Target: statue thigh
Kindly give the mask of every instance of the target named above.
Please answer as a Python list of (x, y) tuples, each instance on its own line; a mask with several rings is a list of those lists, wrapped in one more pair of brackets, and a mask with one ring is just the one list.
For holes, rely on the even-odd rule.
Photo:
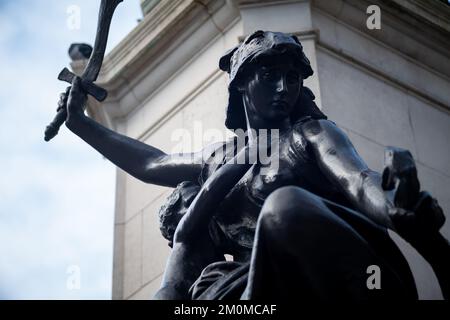
[[(247, 285), (242, 299), (275, 298), (306, 298), (333, 299), (347, 298), (352, 299), (385, 298), (404, 293), (404, 288), (394, 272), (377, 255), (363, 237), (346, 222), (329, 209), (323, 199), (301, 188), (294, 186), (286, 186), (278, 189), (271, 193), (264, 203), (258, 220)], [(372, 265), (380, 266), (383, 271), (383, 290), (369, 290), (367, 283), (368, 279), (367, 268)]]

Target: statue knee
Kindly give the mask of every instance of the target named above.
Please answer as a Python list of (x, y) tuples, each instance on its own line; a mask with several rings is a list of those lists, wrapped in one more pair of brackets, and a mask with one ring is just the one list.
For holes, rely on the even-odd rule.
[(288, 232), (290, 231), (297, 232), (299, 228), (307, 228), (312, 224), (317, 224), (320, 220), (327, 219), (328, 211), (321, 199), (308, 191), (298, 187), (292, 186), (288, 186), (277, 189), (270, 194), (265, 201), (259, 219), (261, 224), (265, 229), (269, 229), (278, 232)]
[(349, 232), (348, 226), (332, 212), (330, 211), (321, 198), (299, 187), (283, 187), (270, 194), (263, 206), (258, 222), (257, 232), (257, 236), (264, 240), (272, 246), (276, 246), (280, 250), (284, 250), (296, 252), (301, 249), (303, 255), (314, 254), (317, 250), (317, 248), (328, 247), (331, 242), (340, 237), (342, 232)]

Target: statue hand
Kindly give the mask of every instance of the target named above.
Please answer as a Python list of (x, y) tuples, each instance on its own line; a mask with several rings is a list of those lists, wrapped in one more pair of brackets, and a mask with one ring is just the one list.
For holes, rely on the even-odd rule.
[(71, 87), (72, 86), (70, 86), (66, 88), (65, 92), (64, 92), (60, 94), (60, 98), (57, 104), (57, 108), (56, 111), (58, 112), (62, 109), (66, 109), (67, 105), (67, 102), (69, 95)]
[(62, 98), (60, 99), (62, 106), (65, 100), (66, 102), (67, 114), (66, 125), (70, 126), (71, 121), (76, 118), (84, 116), (84, 108), (87, 97), (86, 93), (83, 89), (81, 85), (81, 77), (75, 76), (72, 83), (72, 86), (67, 88), (65, 93), (61, 94)]
[(425, 241), (432, 234), (438, 233), (440, 228), (442, 227), (445, 222), (445, 216), (436, 199), (434, 199), (427, 191), (421, 191), (417, 201), (413, 209), (409, 210), (397, 207), (389, 211), (393, 223), (398, 234), (411, 243), (417, 243)]
[(427, 191), (420, 191), (420, 184), (414, 159), (408, 150), (394, 147), (387, 147), (385, 151), (385, 166), (382, 176), (382, 188), (386, 191), (394, 191), (392, 202), (395, 207), (389, 210), (390, 217), (395, 230), (407, 241), (417, 243), (424, 240), (429, 236), (438, 234), (440, 229), (446, 220), (442, 210), (435, 199)]

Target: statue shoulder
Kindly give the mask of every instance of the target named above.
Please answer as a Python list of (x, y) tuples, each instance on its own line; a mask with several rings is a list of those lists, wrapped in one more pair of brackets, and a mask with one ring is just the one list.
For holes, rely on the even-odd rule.
[(231, 137), (229, 139), (211, 144), (203, 148), (202, 153), (202, 167), (200, 175), (198, 181), (201, 186), (208, 178), (215, 171), (223, 164), (225, 160), (235, 152), (235, 148), (237, 145), (237, 137)]
[(310, 118), (297, 124), (296, 122), (295, 130), (301, 133), (304, 138), (308, 141), (312, 142), (316, 139), (321, 139), (318, 137), (323, 137), (324, 133), (326, 135), (343, 131), (337, 127), (336, 123), (330, 120), (326, 119), (314, 119)]
[(292, 142), (291, 143), (297, 153), (302, 153), (310, 156), (314, 153), (314, 149), (325, 140), (333, 139), (337, 134), (341, 136), (344, 134), (333, 121), (326, 119), (315, 119), (311, 117), (305, 117), (295, 122), (293, 126)]

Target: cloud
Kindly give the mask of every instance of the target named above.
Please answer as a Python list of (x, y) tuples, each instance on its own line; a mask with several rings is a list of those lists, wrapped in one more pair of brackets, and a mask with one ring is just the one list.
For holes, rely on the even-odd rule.
[[(111, 295), (114, 188), (114, 166), (63, 127), (56, 138), (50, 143), (43, 142), (43, 130), (54, 115), (59, 92), (63, 91), (67, 85), (56, 80), (57, 73), (70, 62), (66, 50), (72, 41), (93, 43), (99, 2), (85, 0), (81, 1), (44, 0), (35, 2), (23, 1), (9, 2), (0, 6), (0, 166), (3, 170), (0, 182), (0, 299), (75, 299), (79, 298), (96, 299), (109, 299)], [(114, 18), (108, 48), (115, 46), (135, 25), (140, 15), (139, 0), (127, 0), (120, 5)], [(81, 24), (79, 30), (68, 30), (66, 9), (70, 5), (78, 5), (81, 9)], [(80, 266), (81, 286), (80, 290), (69, 290), (66, 285), (69, 275), (66, 269), (72, 265)]]

